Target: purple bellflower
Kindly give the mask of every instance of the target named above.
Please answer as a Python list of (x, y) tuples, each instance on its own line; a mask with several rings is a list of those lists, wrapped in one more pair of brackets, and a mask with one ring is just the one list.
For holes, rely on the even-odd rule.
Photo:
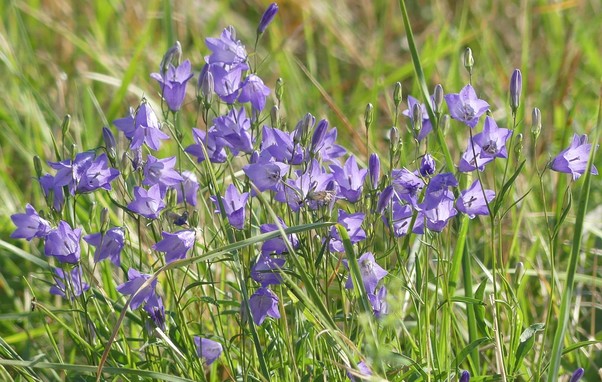
[(349, 202), (354, 203), (360, 199), (362, 192), (364, 180), (367, 174), (367, 169), (359, 169), (354, 156), (352, 154), (347, 160), (344, 166), (332, 165), (330, 167), (333, 173), (333, 177), (339, 186), (340, 188), (340, 195), (348, 200)]
[[(588, 139), (587, 135), (581, 135), (574, 134), (572, 142), (568, 148), (560, 152), (551, 162), (548, 166), (553, 170), (559, 172), (572, 174), (573, 180), (576, 180), (586, 171), (588, 159), (593, 145), (588, 143)], [(599, 170), (592, 164), (591, 171), (592, 174), (597, 175)]]
[(57, 174), (54, 178), (54, 187), (60, 187), (67, 186), (71, 195), (92, 192), (100, 188), (111, 190), (110, 182), (119, 175), (119, 171), (109, 166), (107, 155), (104, 153), (96, 157), (93, 151), (78, 153), (73, 161), (69, 159), (59, 162), (48, 162), (51, 167), (57, 170)]
[(394, 169), (392, 172), (392, 185), (398, 197), (402, 200), (415, 206), (416, 206), (418, 196), (424, 187), (424, 181), (414, 173), (404, 168), (402, 169)]
[(21, 214), (12, 214), (11, 219), (17, 228), (10, 236), (12, 238), (21, 238), (29, 241), (35, 237), (42, 238), (46, 237), (51, 230), (50, 223), (44, 219), (40, 217), (34, 207), (29, 204), (26, 204), (25, 213)]
[(118, 286), (117, 287), (117, 291), (124, 295), (134, 295), (130, 304), (131, 309), (134, 310), (144, 303), (148, 301), (151, 297), (155, 295), (155, 290), (157, 283), (157, 279), (153, 280), (150, 284), (140, 290), (142, 286), (147, 280), (151, 278), (151, 274), (144, 274), (132, 268), (128, 269), (128, 281)]
[[(365, 216), (365, 214), (361, 213), (350, 214), (339, 208), (338, 219), (338, 223), (342, 225), (348, 232), (351, 243), (355, 244), (356, 243), (366, 239), (366, 233), (361, 226)], [(331, 227), (331, 239), (329, 245), (330, 251), (335, 252), (344, 252), (344, 246), (336, 227)]]
[(427, 187), (423, 203), (426, 207), (426, 209), (430, 209), (440, 202), (444, 197), (448, 197), (449, 195), (448, 191), (450, 187), (454, 187), (458, 186), (458, 182), (455, 177), (452, 173), (441, 173), (432, 178)]
[(483, 131), (472, 138), (474, 142), (481, 150), (481, 157), (486, 158), (492, 157), (495, 158), (507, 158), (507, 153), (506, 142), (513, 132), (508, 129), (498, 127), (494, 119), (488, 116), (487, 116), (485, 120)]
[(193, 137), (197, 144), (190, 145), (184, 150), (188, 153), (198, 158), (196, 162), (200, 163), (206, 159), (202, 146), (204, 146), (209, 158), (210, 162), (215, 163), (222, 163), (226, 161), (226, 151), (223, 149), (225, 144), (221, 136), (215, 126), (212, 126), (207, 132), (199, 129), (193, 128)]
[(251, 269), (251, 278), (263, 286), (266, 286), (274, 284), (281, 284), (282, 280), (279, 270), (284, 266), (286, 259), (279, 256), (272, 256), (266, 253), (261, 253)]
[(239, 109), (233, 108), (228, 114), (215, 118), (213, 122), (215, 130), (214, 137), (219, 141), (219, 145), (228, 147), (234, 156), (238, 156), (239, 152), (250, 153), (253, 151), (253, 141), (250, 132), (251, 122), (249, 118), (247, 118), (244, 106)]
[(493, 161), (495, 158), (491, 156), (485, 156), (481, 147), (477, 145), (472, 143), (469, 137), (468, 142), (468, 147), (462, 155), (459, 163), (458, 168), (460, 172), (471, 172), (478, 168), (479, 172), (484, 170), (485, 165)]
[(429, 118), (425, 105), (420, 103), (417, 99), (411, 96), (408, 96), (408, 109), (402, 112), (402, 114), (409, 118), (414, 125), (413, 116), (413, 111), (416, 104), (420, 108), (422, 119), (422, 127), (417, 138), (419, 142), (423, 140), (432, 130), (432, 125)]
[(359, 380), (364, 380), (365, 378), (363, 377), (368, 377), (372, 375), (372, 371), (364, 361), (361, 361), (357, 364), (358, 370), (353, 372), (353, 374), (349, 371), (346, 372), (347, 375), (350, 380), (350, 381), (355, 382)]
[(434, 158), (430, 154), (426, 153), (422, 158), (419, 170), (420, 174), (424, 177), (431, 176), (436, 170), (436, 166)]
[(257, 31), (258, 34), (262, 34), (268, 26), (271, 23), (278, 11), (278, 5), (275, 3), (271, 3), (268, 7), (262, 16), (262, 17), (258, 26)]
[(178, 111), (181, 107), (185, 96), (187, 83), (193, 76), (191, 68), (191, 64), (189, 60), (184, 60), (177, 68), (172, 64), (170, 64), (165, 73), (152, 73), (151, 78), (155, 79), (161, 86), (161, 94), (171, 111)]
[[(233, 184), (230, 184), (226, 190), (225, 197), (218, 196), (220, 197), (223, 205), (224, 212), (227, 216), (229, 223), (234, 227), (241, 230), (244, 228), (245, 220), (245, 207), (250, 194), (246, 192), (241, 194)], [(221, 213), (219, 201), (216, 196), (212, 196), (211, 198), (216, 208), (215, 213)]]
[(125, 243), (125, 237), (123, 228), (119, 227), (115, 227), (106, 231), (103, 236), (101, 232), (88, 235), (83, 238), (87, 243), (95, 247), (94, 260), (96, 263), (109, 257), (111, 261), (115, 266), (120, 266), (120, 255)]
[(74, 264), (78, 262), (80, 258), (80, 240), (82, 231), (80, 228), (72, 229), (69, 224), (63, 221), (60, 221), (57, 229), (50, 231), (46, 237), (45, 246), (45, 255), (56, 257), (59, 262), (64, 263), (69, 263)]
[(158, 218), (160, 211), (165, 208), (165, 204), (163, 201), (163, 195), (161, 192), (159, 184), (156, 184), (147, 190), (141, 187), (134, 187), (134, 200), (127, 206), (130, 210), (143, 216), (149, 219), (154, 219)]
[(194, 336), (194, 341), (196, 348), (197, 356), (205, 359), (207, 366), (211, 365), (213, 362), (219, 358), (223, 351), (223, 348), (221, 344), (215, 341), (197, 336)]
[(197, 206), (197, 195), (199, 188), (198, 181), (196, 175), (192, 172), (188, 171), (184, 171), (181, 175), (183, 179), (182, 183), (176, 187), (177, 193), (177, 203), (181, 203), (185, 202), (193, 206)]
[(176, 157), (171, 157), (163, 159), (158, 159), (149, 154), (147, 158), (147, 161), (143, 168), (145, 178), (141, 184), (149, 186), (158, 185), (163, 195), (169, 186), (173, 188), (184, 180), (180, 173), (174, 169), (176, 162)]
[(289, 166), (279, 162), (266, 162), (260, 163), (259, 162), (243, 166), (243, 170), (249, 179), (253, 182), (260, 192), (262, 192), (269, 189), (276, 190), (276, 186), (281, 182), (282, 178), (288, 171)]
[(68, 294), (71, 298), (78, 297), (90, 288), (89, 284), (83, 281), (82, 267), (76, 266), (69, 273), (60, 268), (54, 268), (54, 275), (53, 275), (55, 283), (50, 289), (50, 294), (61, 296), (66, 299)]
[(477, 215), (488, 215), (489, 213), (487, 206), (495, 197), (495, 192), (491, 190), (485, 190), (483, 194), (482, 186), (477, 178), (467, 190), (462, 191), (456, 202), (456, 206), (459, 211), (467, 215), (471, 220)]
[(170, 263), (176, 260), (185, 258), (187, 253), (195, 244), (195, 232), (191, 230), (182, 230), (174, 233), (162, 232), (163, 239), (152, 246), (152, 248), (160, 252), (165, 252), (165, 259), (166, 263)]
[(223, 30), (219, 38), (206, 38), (206, 44), (212, 53), (207, 59), (209, 63), (218, 63), (231, 65), (245, 62), (247, 58), (247, 53), (245, 48), (240, 41), (236, 39), (236, 31), (231, 25)]
[(399, 237), (405, 236), (408, 232), (412, 219), (413, 215), (413, 211), (410, 205), (402, 204), (399, 200), (393, 201), (392, 213), (392, 222), (389, 222), (389, 218), (386, 213), (383, 217), (383, 221), (392, 229), (394, 236)]
[(296, 171), (297, 179), (288, 179), (286, 183), (278, 192), (275, 196), (275, 200), (288, 204), (292, 211), (297, 212), (304, 206), (308, 206), (310, 209), (315, 210), (324, 205), (334, 202), (335, 197), (334, 192), (328, 189), (328, 185), (332, 180), (332, 174), (326, 173), (317, 160), (313, 159), (310, 163), (305, 172)]
[(276, 294), (274, 293), (266, 287), (260, 287), (249, 299), (249, 305), (254, 323), (257, 325), (261, 325), (267, 316), (274, 318), (280, 318), (280, 314), (278, 308), (278, 304), (279, 300)]
[(583, 376), (584, 374), (584, 370), (583, 368), (579, 368), (575, 370), (571, 376), (569, 382), (579, 382)]
[(466, 370), (462, 372), (460, 376), (459, 382), (469, 382), (470, 380), (470, 373)]
[(134, 150), (145, 144), (153, 150), (158, 150), (161, 144), (161, 140), (169, 139), (169, 136), (160, 130), (160, 123), (155, 113), (147, 102), (143, 100), (135, 114), (131, 110), (129, 115), (123, 118), (113, 121), (113, 123), (120, 131), (124, 132), (125, 136), (131, 141), (130, 145), (130, 149)]
[(380, 160), (377, 154), (376, 153), (372, 153), (369, 159), (369, 164), (368, 169), (370, 180), (370, 184), (374, 190), (375, 189), (379, 187), (378, 186), (380, 175)]
[(57, 211), (61, 211), (62, 207), (64, 203), (64, 196), (63, 187), (55, 184), (53, 176), (49, 174), (45, 174), (39, 178), (40, 185), (43, 193), (50, 203), (52, 201), (52, 207)]
[(418, 205), (418, 208), (420, 213), (417, 218), (417, 222), (413, 230), (416, 233), (424, 233), (424, 220), (426, 220), (426, 224), (429, 229), (436, 232), (440, 232), (444, 229), (451, 218), (457, 215), (457, 211), (454, 207), (454, 198), (453, 193), (449, 190), (444, 190), (440, 198), (435, 198), (430, 201), (426, 201)]
[[(376, 293), (376, 288), (378, 283), (389, 273), (377, 264), (374, 258), (374, 255), (370, 252), (365, 252), (358, 260), (362, 280), (367, 293), (372, 294)], [(353, 282), (350, 276), (346, 283), (345, 288), (349, 289), (353, 289)]]
[[(272, 239), (267, 240), (262, 244), (261, 251), (262, 254), (282, 254), (288, 252), (288, 249), (282, 237), (277, 237)], [(261, 234), (279, 230), (277, 224), (262, 224), (260, 227)], [(293, 249), (297, 249), (299, 245), (299, 241), (296, 234), (288, 235), (288, 239), (293, 248)], [(278, 218), (280, 225), (284, 229), (288, 228), (287, 226), (281, 218)]]
[(266, 86), (264, 84), (260, 77), (253, 74), (250, 74), (244, 81), (241, 86), (241, 90), (240, 94), (238, 98), (238, 102), (243, 103), (250, 102), (254, 110), (261, 112), (265, 108), (266, 100), (270, 93), (270, 89)]
[(156, 327), (160, 328), (161, 330), (165, 330), (165, 312), (163, 302), (161, 297), (156, 294), (152, 294), (148, 299), (145, 304), (143, 308), (146, 311)]
[(368, 298), (372, 306), (374, 315), (377, 319), (380, 318), (388, 313), (388, 305), (386, 301), (387, 291), (386, 286), (381, 286), (378, 290), (373, 293), (368, 293)]
[(247, 70), (248, 66), (243, 63), (230, 64), (208, 63), (202, 70), (201, 75), (208, 77), (206, 78), (212, 77), (214, 81), (213, 86), (214, 91), (222, 101), (228, 104), (233, 104), (239, 95), (241, 88), (241, 81), (243, 72)]
[(277, 162), (284, 162), (295, 165), (296, 164), (301, 164), (305, 159), (305, 153), (302, 146), (294, 141), (294, 132), (290, 133), (284, 132), (278, 129), (265, 126), (263, 126), (263, 136), (262, 149), (268, 152)]
[(467, 85), (458, 93), (444, 95), (451, 117), (462, 122), (473, 129), (477, 124), (481, 115), (489, 108), (489, 104), (485, 101), (478, 98), (474, 90), (471, 85)]

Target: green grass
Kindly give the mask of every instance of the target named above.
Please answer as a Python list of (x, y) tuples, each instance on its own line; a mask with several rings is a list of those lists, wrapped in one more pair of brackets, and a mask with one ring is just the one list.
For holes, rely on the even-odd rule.
[[(165, 291), (183, 298), (170, 301), (171, 321), (182, 325), (166, 334), (176, 345), (152, 339), (146, 361), (137, 351), (144, 343), (140, 315), (123, 309), (124, 300), (107, 280), (123, 280), (123, 272), (103, 263), (97, 266), (94, 297), (86, 305), (98, 323), (101, 340), (81, 339), (83, 324), (71, 335), (74, 325), (82, 324), (81, 302), (72, 305), (47, 293), (49, 274), (42, 244), (8, 239), (14, 228), (9, 216), (23, 211), (25, 203), (45, 205), (35, 177), (33, 157), (55, 161), (54, 138), (62, 157), (101, 145), (101, 127), (123, 116), (145, 96), (160, 110), (156, 83), (148, 75), (157, 71), (163, 53), (177, 38), (197, 74), (208, 51), (203, 42), (231, 23), (251, 52), (257, 23), (268, 2), (213, 1), (59, 2), (0, 0), (0, 181), (0, 380), (59, 380), (92, 374), (105, 351), (107, 359), (106, 379), (119, 372), (128, 380), (185, 377), (197, 380), (223, 380), (242, 370), (260, 380), (344, 379), (343, 359), (355, 364), (367, 356), (378, 375), (394, 380), (440, 380), (436, 373), (469, 369), (474, 376), (493, 375), (496, 369), (493, 323), (496, 312), (510, 380), (555, 380), (546, 368), (553, 354), (568, 350), (551, 367), (565, 375), (580, 366), (586, 368), (586, 381), (597, 380), (602, 334), (600, 269), (602, 184), (599, 175), (570, 184), (568, 175), (546, 171), (541, 181), (539, 176), (548, 160), (567, 146), (574, 132), (599, 138), (598, 112), (601, 92), (602, 5), (594, 0), (578, 2), (433, 2), (428, 6), (408, 2), (407, 10), (428, 93), (440, 82), (448, 94), (458, 92), (469, 80), (461, 61), (464, 48), (470, 46), (476, 59), (472, 82), (480, 97), (489, 101), (498, 126), (513, 128), (507, 90), (513, 68), (522, 69), (523, 91), (515, 132), (524, 134), (523, 151), (512, 156), (506, 180), (523, 159), (527, 162), (506, 196), (496, 218), (457, 223), (439, 235), (420, 240), (392, 240), (377, 219), (370, 223), (370, 243), (354, 250), (374, 251), (380, 264), (390, 266), (389, 292), (397, 302), (389, 315), (377, 324), (368, 314), (349, 317), (366, 303), (365, 290), (350, 294), (342, 288), (346, 273), (333, 254), (323, 255), (318, 239), (310, 240), (295, 273), (275, 292), (288, 303), (282, 319), (241, 331), (238, 299), (246, 294), (245, 267), (255, 255), (253, 234), (229, 230), (225, 218), (213, 217), (207, 189), (198, 212), (205, 243), (194, 258), (157, 272)], [(395, 124), (402, 134), (401, 165), (415, 167), (416, 151), (404, 116), (394, 121), (393, 84), (400, 80), (405, 98), (409, 94), (422, 99), (423, 86), (418, 79), (399, 4), (384, 0), (353, 0), (341, 2), (286, 1), (258, 45), (257, 73), (272, 90), (278, 78), (285, 80), (281, 119), (290, 131), (307, 111), (339, 128), (339, 140), (365, 163), (373, 151), (388, 163), (387, 131)], [(207, 375), (190, 347), (191, 335), (209, 331), (232, 346)], [(435, 137), (428, 144), (441, 169), (447, 149), (455, 162), (466, 145), (467, 133), (453, 120), (441, 146)], [(75, 213), (87, 232), (97, 232), (100, 208), (112, 205), (106, 194), (79, 199)], [(239, 170), (235, 162), (232, 169), (198, 165), (209, 187), (225, 190), (224, 176)], [(181, 122), (184, 146), (191, 142), (190, 128), (197, 122), (191, 85)], [(522, 331), (536, 323), (549, 323), (534, 335), (533, 348), (522, 361), (516, 360)], [(150, 246), (161, 232), (138, 236), (135, 229), (130, 231), (131, 256), (146, 263), (154, 258), (136, 252), (137, 245)], [(498, 161), (481, 176), (500, 191), (506, 164)], [(544, 127), (535, 146), (530, 135), (531, 108), (541, 108)], [(325, 227), (308, 227), (315, 215), (290, 216), (300, 232), (328, 232)], [(272, 214), (271, 200), (254, 202), (254, 222), (261, 224)], [(363, 111), (368, 103), (374, 104), (375, 116), (366, 140)], [(158, 157), (175, 155), (178, 145), (173, 141), (163, 146)], [(564, 335), (552, 347), (558, 324), (568, 322)], [(333, 276), (331, 289), (309, 282)], [(322, 256), (330, 257), (324, 268), (307, 266)], [(61, 124), (66, 114), (72, 115), (68, 133), (63, 135)], [(406, 261), (416, 261), (415, 274), (406, 274)], [(526, 270), (521, 280), (514, 272), (520, 261)], [(112, 221), (119, 225), (124, 213), (113, 212)], [(487, 303), (494, 291), (499, 301), (494, 308)], [(42, 308), (29, 311), (33, 295)], [(91, 347), (82, 354), (74, 346), (88, 343)], [(183, 292), (179, 284), (191, 282), (195, 286)], [(220, 250), (233, 248), (238, 252), (222, 256)], [(495, 284), (491, 282), (495, 267), (499, 275)], [(110, 349), (104, 346), (110, 337), (115, 341)], [(593, 163), (602, 168), (599, 154)], [(131, 183), (118, 189), (125, 194)], [(304, 358), (310, 353), (322, 359)], [(120, 150), (127, 147), (121, 136)]]

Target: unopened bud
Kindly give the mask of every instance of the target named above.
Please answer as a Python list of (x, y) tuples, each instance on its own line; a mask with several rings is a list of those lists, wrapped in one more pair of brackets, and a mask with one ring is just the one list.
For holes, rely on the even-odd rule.
[(394, 104), (397, 109), (402, 101), (402, 86), (400, 82), (396, 82), (394, 87), (393, 96)]
[(101, 230), (100, 228), (101, 233), (102, 233), (106, 232), (109, 226), (110, 221), (109, 212), (109, 211), (106, 207), (101, 210), (100, 217), (100, 224)]
[(514, 148), (515, 152), (517, 155), (521, 153), (523, 149), (523, 138), (524, 138), (522, 133), (520, 133), (516, 135), (517, 142)]
[(584, 374), (584, 369), (582, 368), (577, 368), (573, 373), (569, 381), (570, 382), (579, 382), (583, 376)]
[(64, 118), (61, 126), (61, 130), (63, 139), (64, 139), (69, 131), (70, 124), (71, 120), (71, 116), (68, 114), (66, 114)]
[(522, 75), (520, 69), (515, 69), (511, 76), (510, 85), (510, 105), (513, 113), (517, 113), (516, 112), (520, 104), (520, 99), (522, 87)]
[(205, 106), (209, 105), (211, 104), (214, 92), (214, 79), (213, 75), (209, 70), (209, 66), (205, 65), (199, 77), (198, 85), (197, 87), (200, 94), (201, 99)]
[(448, 114), (444, 114), (439, 120), (439, 128), (443, 134), (446, 134), (447, 130), (448, 131), (450, 124), (450, 117)]
[(421, 175), (426, 177), (431, 175), (435, 172), (436, 168), (436, 164), (434, 158), (428, 153), (423, 156), (419, 170), (419, 171)]
[(536, 108), (534, 108), (532, 112), (532, 116), (531, 133), (533, 135), (534, 139), (537, 139), (541, 132), (542, 125), (541, 114), (540, 109)]
[(469, 382), (470, 380), (470, 373), (467, 371), (463, 371), (461, 374), (459, 381), (460, 382)]
[(524, 266), (523, 262), (518, 262), (516, 265), (515, 269), (514, 278), (514, 283), (517, 287), (519, 285), (521, 281), (524, 274)]
[(278, 78), (276, 82), (276, 86), (275, 91), (276, 97), (279, 103), (282, 101), (284, 89), (284, 82), (282, 78)]
[(364, 116), (364, 121), (366, 130), (368, 130), (373, 121), (374, 115), (374, 108), (372, 104), (368, 103), (366, 106)]
[(108, 127), (103, 127), (102, 134), (103, 132), (103, 138), (107, 154), (112, 161), (115, 159), (116, 155), (116, 141), (114, 136), (111, 131)]
[(397, 145), (397, 144), (399, 140), (399, 132), (397, 128), (396, 127), (392, 127), (389, 131), (388, 133), (388, 137), (391, 143), (395, 145)]
[(443, 88), (441, 84), (438, 84), (435, 86), (433, 100), (434, 98), (434, 110), (435, 114), (441, 114), (442, 112), (442, 105), (444, 97), (444, 93)]
[(311, 143), (310, 152), (315, 153), (317, 149), (321, 147), (329, 125), (327, 120), (323, 119), (318, 123), (313, 135)]
[(33, 161), (34, 167), (35, 172), (38, 179), (42, 176), (42, 168), (41, 159), (37, 155), (33, 157)]
[(271, 3), (268, 7), (262, 16), (262, 17), (258, 26), (257, 32), (258, 34), (262, 34), (270, 23), (271, 23), (275, 16), (278, 11), (278, 5), (275, 3)]
[(369, 163), (368, 170), (369, 168), (370, 183), (375, 190), (378, 186), (378, 182), (380, 175), (380, 160), (377, 154), (373, 153), (370, 157), (369, 159)]
[(275, 105), (271, 108), (270, 113), (271, 126), (274, 128), (278, 128), (279, 126), (279, 109), (277, 105)]
[(474, 65), (474, 59), (472, 51), (470, 47), (467, 47), (465, 50), (463, 59), (464, 65), (464, 66), (469, 73), (470, 74), (472, 74), (472, 69)]
[(394, 192), (394, 190), (393, 186), (389, 185), (382, 192), (379, 197), (379, 199), (377, 203), (376, 212), (379, 214), (381, 214), (389, 204)]
[(419, 103), (415, 103), (412, 109), (412, 118), (413, 128), (416, 133), (418, 133), (422, 128), (423, 117), (421, 105)]
[(174, 45), (170, 47), (164, 55), (160, 64), (160, 72), (163, 76), (166, 73), (170, 65), (179, 66), (181, 59), (182, 54), (182, 50), (180, 42), (176, 41)]

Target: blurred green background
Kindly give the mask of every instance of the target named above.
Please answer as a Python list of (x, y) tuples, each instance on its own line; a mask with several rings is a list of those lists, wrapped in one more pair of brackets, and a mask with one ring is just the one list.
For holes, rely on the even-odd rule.
[[(143, 95), (157, 101), (157, 85), (148, 75), (158, 70), (163, 52), (177, 40), (181, 42), (185, 58), (190, 59), (197, 74), (208, 52), (203, 39), (219, 35), (225, 26), (232, 24), (250, 53), (253, 49), (256, 25), (269, 1), (159, 1), (0, 0), (0, 238), (35, 254), (38, 250), (27, 243), (6, 240), (14, 228), (8, 216), (23, 210), (25, 203), (44, 206), (34, 175), (32, 156), (54, 161), (51, 135), (61, 142), (61, 122), (66, 113), (72, 116), (70, 135), (79, 152), (99, 146), (102, 126), (126, 114), (129, 106), (136, 106)], [(488, 100), (500, 128), (511, 124), (507, 90), (512, 69), (521, 68), (523, 76), (523, 95), (518, 130), (525, 133), (524, 155), (531, 160), (525, 177), (519, 178), (517, 195), (533, 186), (534, 162), (542, 166), (568, 144), (573, 133), (589, 133), (595, 128), (602, 74), (602, 4), (599, 0), (567, 1), (448, 1), (408, 1), (410, 17), (430, 88), (441, 82), (446, 92), (457, 92), (469, 81), (461, 60), (465, 47), (471, 46), (476, 60), (472, 84), (481, 98)], [(336, 1), (288, 0), (279, 2), (280, 12), (260, 42), (256, 54), (257, 72), (272, 89), (279, 76), (285, 81), (283, 114), (290, 128), (308, 111), (338, 127), (340, 139), (364, 160), (371, 151), (383, 152), (387, 146), (385, 136), (393, 117), (392, 91), (395, 81), (403, 83), (404, 93), (419, 96), (397, 1), (361, 0)], [(581, 273), (587, 277), (587, 312), (578, 332), (588, 338), (601, 330), (600, 307), (599, 261), (601, 244), (600, 177), (595, 177), (587, 227), (590, 252)], [(36, 266), (9, 254), (5, 246), (0, 248), (0, 313), (28, 310), (24, 274), (37, 271)], [(553, 200), (546, 208), (535, 196), (522, 206), (528, 209), (523, 249), (526, 253), (542, 233), (539, 226), (543, 208), (554, 209)], [(530, 123), (532, 107), (541, 108), (544, 128), (535, 152), (530, 151)], [(364, 136), (363, 113), (368, 102), (374, 104), (377, 114), (367, 147)], [(447, 137), (455, 159), (465, 147), (465, 134), (455, 131), (453, 123)], [(1, 320), (0, 334), (11, 343), (22, 341), (14, 322)], [(550, 174), (547, 192), (552, 195), (566, 186), (569, 176)], [(190, 86), (186, 112), (194, 117), (194, 86)], [(540, 264), (537, 252), (528, 260), (532, 269)], [(162, 153), (170, 152), (175, 146), (166, 145)]]

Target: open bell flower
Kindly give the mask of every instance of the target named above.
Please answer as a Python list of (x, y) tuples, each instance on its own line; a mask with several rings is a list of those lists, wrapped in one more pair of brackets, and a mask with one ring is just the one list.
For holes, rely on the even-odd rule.
[(34, 207), (29, 204), (27, 204), (25, 208), (25, 214), (15, 214), (10, 217), (17, 228), (10, 236), (12, 238), (23, 238), (29, 241), (35, 237), (42, 238), (46, 236), (51, 230), (49, 222), (39, 216)]
[(208, 339), (195, 336), (194, 341), (198, 357), (205, 359), (207, 366), (211, 365), (222, 353), (223, 349), (222, 345), (218, 342)]
[(161, 94), (171, 111), (177, 111), (181, 108), (185, 95), (187, 82), (194, 76), (191, 69), (191, 64), (189, 60), (186, 60), (176, 67), (170, 63), (165, 73), (152, 73), (151, 78), (155, 79), (161, 86)]
[(479, 121), (479, 117), (489, 108), (489, 104), (485, 101), (478, 98), (475, 91), (471, 85), (467, 85), (458, 93), (444, 95), (451, 117), (464, 123), (473, 129)]
[[(573, 181), (577, 179), (586, 171), (589, 156), (592, 148), (592, 144), (587, 143), (588, 139), (586, 134), (582, 135), (574, 134), (573, 139), (569, 147), (558, 154), (551, 162), (548, 166), (553, 170), (559, 172), (572, 174)], [(597, 175), (599, 170), (592, 164), (591, 171), (592, 174)]]
[(80, 258), (80, 240), (82, 231), (80, 228), (72, 229), (69, 224), (64, 221), (60, 221), (58, 227), (50, 232), (46, 237), (45, 248), (45, 255), (54, 257), (59, 261), (63, 263), (69, 263), (73, 264), (78, 262)]

